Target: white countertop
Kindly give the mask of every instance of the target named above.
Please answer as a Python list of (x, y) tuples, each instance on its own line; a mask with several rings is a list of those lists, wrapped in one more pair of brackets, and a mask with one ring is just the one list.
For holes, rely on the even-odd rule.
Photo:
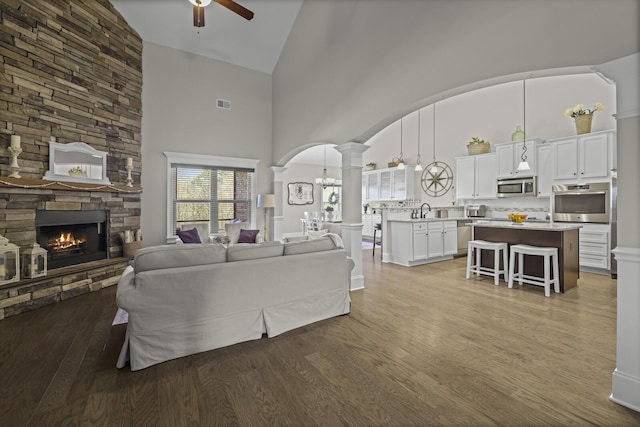
[(392, 222), (413, 223), (422, 223), (426, 222), (443, 221), (457, 221), (465, 218), (423, 218), (421, 219), (388, 219), (387, 222)]
[(582, 227), (581, 225), (566, 223), (525, 222), (521, 223), (517, 223), (502, 221), (478, 220), (472, 223), (471, 226), (482, 227), (500, 228), (523, 229), (549, 231), (562, 231), (578, 229)]

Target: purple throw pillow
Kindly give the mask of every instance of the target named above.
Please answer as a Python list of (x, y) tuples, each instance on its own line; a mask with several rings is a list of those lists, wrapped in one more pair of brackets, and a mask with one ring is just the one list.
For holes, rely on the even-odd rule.
[(260, 230), (251, 230), (241, 229), (239, 234), (238, 243), (256, 243), (256, 237)]
[(182, 242), (186, 244), (191, 243), (201, 243), (201, 240), (198, 233), (196, 228), (191, 229), (193, 230), (177, 230), (177, 234), (178, 236), (182, 241)]

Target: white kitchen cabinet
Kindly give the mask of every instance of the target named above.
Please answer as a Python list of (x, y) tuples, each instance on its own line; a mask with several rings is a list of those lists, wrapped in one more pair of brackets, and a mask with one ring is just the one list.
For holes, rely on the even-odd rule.
[(612, 167), (612, 157), (611, 153), (614, 135), (613, 131), (607, 131), (589, 134), (585, 134), (569, 138), (555, 139), (552, 143), (555, 161), (554, 172), (554, 179), (558, 181), (564, 181), (569, 180), (573, 182), (579, 181), (583, 179), (602, 178), (608, 178)]
[[(496, 146), (497, 178), (509, 178), (530, 177), (535, 175), (536, 171), (536, 145), (542, 141), (534, 138), (530, 140), (501, 144)], [(523, 148), (525, 141), (527, 150), (525, 153), (526, 159), (531, 169), (527, 171), (518, 171), (517, 169), (519, 164), (522, 159), (523, 152)]]
[(413, 226), (413, 252), (410, 260), (414, 262), (418, 261), (425, 260), (428, 258), (428, 234), (427, 236), (428, 224), (426, 223), (414, 223)]
[(392, 200), (396, 201), (409, 199), (413, 197), (414, 179), (413, 175), (414, 167), (405, 165), (405, 169), (391, 168), (363, 172), (363, 201), (381, 201)]
[(379, 179), (379, 173), (380, 172), (376, 171), (363, 172), (363, 197), (364, 201), (375, 201), (379, 200), (379, 185), (378, 187)]
[(542, 144), (538, 144), (536, 148), (537, 166), (537, 197), (550, 197), (554, 178), (554, 164), (555, 166), (552, 145), (548, 143), (544, 143)]
[(444, 249), (443, 256), (453, 255), (457, 254), (458, 249), (457, 232), (458, 232), (457, 221), (444, 221), (443, 224), (444, 225), (443, 236)]
[(497, 162), (495, 153), (461, 157), (456, 159), (456, 197), (459, 199), (496, 199), (497, 173)]
[(381, 223), (381, 214), (363, 214), (362, 216), (363, 228), (362, 233), (363, 237), (368, 237), (373, 238), (374, 228), (375, 224)]
[(580, 268), (601, 270), (606, 271), (610, 271), (610, 226), (607, 224), (581, 224), (582, 227), (579, 231), (579, 260)]
[(414, 222), (389, 221), (388, 225), (390, 252), (390, 262), (407, 266), (418, 265), (450, 258), (457, 253), (457, 221), (436, 221)]
[(457, 252), (457, 221), (443, 221), (439, 222), (428, 222), (428, 258), (435, 258), (450, 255), (455, 255)]

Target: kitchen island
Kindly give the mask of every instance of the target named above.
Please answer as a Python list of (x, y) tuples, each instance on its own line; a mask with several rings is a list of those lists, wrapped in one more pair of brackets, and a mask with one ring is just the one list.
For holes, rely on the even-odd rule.
[[(476, 221), (472, 223), (473, 229), (473, 239), (495, 242), (505, 242), (509, 244), (525, 244), (535, 246), (553, 247), (558, 248), (558, 254), (560, 285), (560, 289), (562, 293), (576, 286), (579, 275), (579, 225), (571, 224), (530, 222), (516, 223), (497, 221)], [(529, 256), (525, 255), (526, 259), (525, 266), (525, 274), (543, 277), (543, 257)], [(481, 265), (493, 268), (493, 254), (483, 250)]]
[(386, 230), (383, 229), (383, 234), (387, 236), (386, 240), (385, 261), (409, 267), (419, 265), (451, 259), (457, 254), (458, 247), (457, 242), (457, 219), (424, 218), (422, 219), (390, 219), (386, 221)]

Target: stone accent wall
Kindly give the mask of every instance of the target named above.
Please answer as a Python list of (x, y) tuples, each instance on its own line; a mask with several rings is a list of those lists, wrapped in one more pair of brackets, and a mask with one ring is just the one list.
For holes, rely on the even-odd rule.
[(46, 278), (26, 279), (0, 288), (0, 319), (80, 294), (116, 284), (127, 260), (122, 258), (121, 231), (140, 228), (140, 189), (134, 192), (111, 190), (69, 190), (36, 188), (34, 181), (42, 178), (49, 166), (49, 142), (52, 136), (60, 143), (83, 142), (98, 150), (107, 152), (107, 176), (114, 185), (124, 184), (127, 176), (125, 168), (127, 157), (133, 158), (134, 170), (132, 174), (134, 185), (139, 184), (141, 171), (141, 150), (142, 40), (107, 0), (0, 0), (0, 177), (8, 177), (10, 157), (7, 149), (11, 135), (20, 135), (23, 153), (19, 156), (20, 173), (24, 179), (23, 183), (11, 182), (0, 187), (0, 233), (24, 250), (35, 241), (35, 213), (36, 209), (57, 210), (90, 210), (105, 209), (110, 211), (109, 236), (109, 259), (51, 271)]
[(107, 175), (112, 183), (126, 182), (126, 157), (134, 158), (134, 183), (139, 183), (140, 171), (142, 64), (142, 40), (107, 0), (28, 0), (1, 0), (0, 8), (0, 174), (7, 177), (10, 157), (7, 151), (11, 135), (21, 135), (23, 152), (19, 158), (23, 178), (40, 179), (48, 168), (48, 142), (53, 135), (61, 143), (82, 141), (99, 150), (108, 152)]

